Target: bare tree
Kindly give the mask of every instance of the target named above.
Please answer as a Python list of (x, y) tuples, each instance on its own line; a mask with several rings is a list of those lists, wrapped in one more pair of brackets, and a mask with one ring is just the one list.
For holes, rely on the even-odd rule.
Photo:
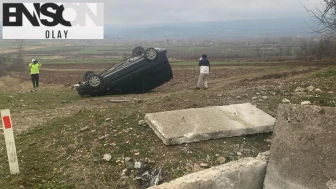
[(317, 19), (317, 25), (313, 27), (312, 26), (313, 31), (318, 33), (325, 34), (332, 34), (332, 35), (336, 34), (336, 0), (323, 0), (322, 5), (323, 3), (323, 7), (322, 9), (316, 8), (312, 10), (306, 8), (307, 12), (314, 18)]
[(316, 52), (316, 47), (315, 43), (313, 39), (307, 40), (306, 38), (302, 38), (304, 39), (301, 39), (299, 47), (300, 47), (297, 53), (297, 57), (303, 60), (309, 60), (313, 59), (313, 56), (316, 55), (315, 50)]
[(320, 60), (325, 57), (332, 58), (336, 57), (335, 56), (335, 50), (334, 52), (335, 46), (335, 42), (332, 38), (328, 37), (324, 37), (319, 40), (316, 45), (316, 49), (315, 51), (316, 57), (319, 61)]
[(285, 49), (280, 45), (277, 46), (278, 51), (278, 55), (281, 59), (284, 53), (284, 51)]
[(256, 47), (256, 53), (257, 57), (262, 57), (261, 47), (260, 49), (260, 47)]
[(7, 71), (8, 67), (8, 63), (10, 58), (9, 55), (0, 55), (0, 76), (2, 76), (6, 74), (8, 70)]
[(17, 46), (17, 55), (15, 59), (13, 59), (13, 63), (10, 65), (9, 69), (15, 71), (24, 71), (25, 69), (23, 57), (23, 52), (24, 40), (22, 39), (18, 39), (20, 40), (16, 40), (15, 42)]
[(308, 58), (314, 58), (318, 60), (321, 60), (325, 58), (331, 59), (329, 58), (335, 58), (336, 48), (336, 41), (331, 37), (327, 36), (317, 39), (309, 39), (311, 40), (303, 39), (299, 45), (299, 49), (297, 53), (297, 57), (304, 60)]

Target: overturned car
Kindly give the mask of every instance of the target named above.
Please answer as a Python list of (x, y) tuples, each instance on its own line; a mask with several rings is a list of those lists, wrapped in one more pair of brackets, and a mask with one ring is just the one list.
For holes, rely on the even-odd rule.
[(172, 70), (166, 54), (168, 52), (164, 49), (158, 48), (147, 48), (146, 50), (142, 47), (136, 47), (133, 51), (131, 57), (126, 60), (111, 67), (99, 73), (95, 73), (91, 71), (84, 72), (83, 81), (76, 84), (75, 88), (79, 95), (84, 96), (95, 96), (111, 94), (139, 93), (143, 93), (151, 90), (169, 81), (173, 78)]

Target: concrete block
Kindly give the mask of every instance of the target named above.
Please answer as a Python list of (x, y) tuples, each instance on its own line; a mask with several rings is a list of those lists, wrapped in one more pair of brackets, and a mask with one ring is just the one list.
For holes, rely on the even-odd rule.
[(267, 162), (265, 156), (262, 156), (260, 159), (258, 155), (258, 158), (247, 158), (241, 159), (237, 161), (231, 162), (191, 174), (182, 177), (172, 181), (168, 183), (164, 183), (160, 185), (148, 188), (151, 189), (262, 189), (266, 170)]
[(145, 120), (164, 144), (169, 145), (187, 143), (219, 138), (239, 136), (246, 135), (269, 132), (273, 130), (275, 119), (266, 113), (252, 105), (248, 103), (246, 104), (239, 104), (235, 105), (211, 107), (192, 109), (188, 109), (172, 111), (146, 114)]
[(271, 148), (269, 164), (267, 168), (267, 173), (264, 185), (266, 189), (332, 189), (336, 180), (336, 108), (330, 107), (307, 106), (295, 105), (289, 105), (281, 104), (278, 109), (278, 113)]

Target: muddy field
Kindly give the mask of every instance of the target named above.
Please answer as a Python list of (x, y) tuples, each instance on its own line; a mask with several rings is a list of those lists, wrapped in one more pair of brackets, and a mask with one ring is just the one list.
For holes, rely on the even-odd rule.
[[(42, 84), (49, 85), (58, 85), (69, 86), (74, 84), (82, 80), (82, 76), (85, 71), (91, 70), (97, 72), (99, 72), (110, 67), (110, 65), (106, 64), (87, 64), (67, 65), (57, 64), (49, 65), (44, 65), (40, 74), (40, 80)], [(159, 89), (160, 91), (170, 89), (166, 92), (172, 91), (176, 91), (187, 88), (194, 88), (198, 78), (199, 71), (199, 67), (183, 66), (175, 66), (173, 68), (174, 78), (168, 83)], [(214, 82), (224, 79), (228, 78), (237, 77), (245, 78), (246, 75), (252, 75), (263, 70), (262, 68), (237, 68), (233, 67), (213, 66), (210, 79)], [(13, 76), (23, 81), (29, 81), (31, 75), (27, 74), (18, 74)]]
[[(313, 66), (302, 66), (301, 64), (279, 67), (272, 64), (260, 65), (251, 64), (247, 66), (245, 65), (236, 66), (228, 65), (218, 65), (212, 66), (211, 74), (209, 79), (211, 83), (216, 85), (210, 88), (216, 88), (217, 84), (229, 83), (231, 80), (240, 81), (242, 85), (248, 81), (279, 79), (283, 79), (295, 76), (296, 75), (308, 73), (321, 69), (321, 67)], [(77, 82), (82, 81), (82, 76), (85, 71), (91, 70), (97, 72), (102, 71), (112, 66), (109, 64), (44, 64), (40, 76), (40, 80), (42, 84), (49, 85), (71, 86)], [(194, 89), (198, 78), (199, 70), (198, 66), (172, 66), (174, 77), (171, 81), (155, 90), (156, 91), (169, 92), (190, 89)], [(23, 81), (29, 81), (31, 75), (22, 73), (13, 76)]]

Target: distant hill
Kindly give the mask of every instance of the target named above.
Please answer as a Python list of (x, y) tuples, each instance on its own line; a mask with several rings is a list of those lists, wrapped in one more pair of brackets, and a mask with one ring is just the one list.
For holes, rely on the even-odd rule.
[(152, 39), (167, 38), (182, 38), (186, 39), (195, 38), (238, 38), (242, 37), (251, 38), (281, 36), (307, 36), (311, 35), (310, 31), (310, 27), (314, 24), (311, 18), (280, 18), (278, 19), (263, 19), (245, 20), (225, 21), (205, 22), (174, 24), (152, 26), (113, 28), (112, 26), (105, 26), (105, 35), (111, 37), (136, 38)]
[[(204, 22), (169, 24), (146, 25), (140, 26), (120, 26), (116, 27), (112, 25), (105, 25), (105, 38), (114, 38), (137, 39), (165, 39), (169, 38), (190, 39), (200, 38), (203, 39), (207, 38), (210, 39), (223, 38), (227, 39), (234, 38), (261, 38), (266, 37), (289, 36), (308, 36), (312, 35), (310, 28), (314, 23), (311, 18), (280, 18), (276, 19), (262, 19), (240, 20), (206, 22)], [(2, 38), (2, 22), (0, 22), (0, 38)]]

